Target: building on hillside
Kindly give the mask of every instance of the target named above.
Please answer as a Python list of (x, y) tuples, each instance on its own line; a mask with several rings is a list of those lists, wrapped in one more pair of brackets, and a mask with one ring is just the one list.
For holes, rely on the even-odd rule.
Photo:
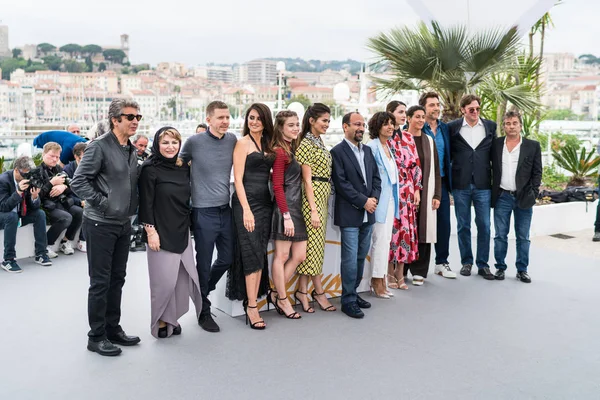
[(206, 68), (207, 73), (206, 77), (209, 82), (221, 82), (229, 84), (233, 83), (233, 69), (230, 67), (224, 66), (226, 67), (216, 66), (211, 66)]
[(8, 26), (4, 25), (0, 25), (0, 58), (7, 57), (12, 57), (12, 55), (11, 51), (9, 47), (9, 33)]
[(277, 84), (277, 75), (276, 62), (271, 60), (258, 59), (250, 61), (245, 64), (247, 68), (247, 76), (248, 74), (247, 82), (253, 84)]
[(321, 103), (333, 101), (333, 88), (327, 87), (305, 86), (297, 87), (291, 90), (292, 97), (303, 95), (309, 99), (312, 103), (321, 102)]

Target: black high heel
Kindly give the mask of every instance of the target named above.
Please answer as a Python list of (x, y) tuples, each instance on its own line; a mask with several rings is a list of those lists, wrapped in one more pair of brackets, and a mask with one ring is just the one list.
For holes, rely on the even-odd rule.
[(313, 290), (311, 294), (312, 298), (316, 301), (319, 306), (323, 311), (332, 312), (337, 310), (333, 305), (329, 305), (331, 306), (325, 308), (316, 300), (316, 296), (322, 296), (326, 294), (324, 293), (319, 293), (321, 294), (316, 293), (316, 290)]
[[(250, 323), (250, 328), (252, 329), (259, 330), (263, 330), (267, 327), (263, 319), (260, 319), (260, 320), (253, 323)], [(249, 319), (247, 308), (256, 309), (259, 307), (255, 306), (249, 306), (246, 300), (243, 303), (244, 310), (246, 318), (246, 325), (248, 325)], [(263, 325), (261, 326), (257, 326), (257, 325), (262, 323)]]
[(179, 325), (175, 327), (174, 326), (172, 334), (175, 335), (181, 335), (182, 331), (182, 329), (180, 325)]
[[(267, 311), (270, 311), (269, 304), (272, 304), (276, 310), (279, 314), (282, 314), (282, 312), (279, 308), (276, 303), (278, 295), (277, 295), (277, 291), (275, 291), (271, 289), (269, 289), (267, 293), (266, 299), (268, 308)], [(276, 295), (276, 299), (274, 303), (271, 296), (273, 293), (275, 293)]]
[(304, 306), (302, 302), (299, 299), (297, 295), (299, 293), (306, 296), (308, 302), (308, 294), (305, 292), (303, 292), (298, 289), (294, 292), (295, 304), (294, 306), (296, 306), (299, 302), (302, 307), (303, 311), (309, 313), (314, 313), (315, 311), (313, 307), (309, 306), (308, 308), (304, 308)]
[(289, 319), (300, 319), (301, 315), (296, 312), (293, 312), (289, 314), (285, 314), (284, 310), (278, 305), (278, 301), (282, 301), (287, 299), (287, 296), (281, 299), (277, 296), (274, 305), (276, 308), (279, 314), (284, 316)]

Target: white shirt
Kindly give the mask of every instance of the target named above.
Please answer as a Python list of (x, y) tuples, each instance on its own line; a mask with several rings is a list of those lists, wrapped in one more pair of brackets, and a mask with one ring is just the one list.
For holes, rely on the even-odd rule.
[[(367, 178), (366, 175), (366, 169), (364, 159), (365, 155), (363, 147), (359, 142), (356, 146), (350, 141), (345, 138), (344, 139), (350, 147), (354, 154), (359, 164), (365, 184), (366, 185)], [(366, 209), (364, 213), (363, 223), (368, 222), (368, 214)]]
[(520, 152), (520, 148), (522, 143), (522, 136), (519, 142), (510, 153), (505, 140), (503, 148), (502, 159), (502, 174), (500, 184), (500, 188), (509, 191), (516, 191), (516, 175)]
[[(396, 171), (397, 166), (394, 157), (388, 158), (384, 153), (384, 158), (387, 163), (389, 164), (389, 168), (394, 171)], [(390, 180), (392, 185), (393, 185), (397, 184), (398, 180), (398, 174), (396, 173), (391, 176), (390, 175)]]
[(464, 117), (462, 126), (460, 130), (460, 134), (474, 150), (486, 136), (485, 128), (481, 119), (479, 117), (477, 124), (473, 127), (470, 126)]

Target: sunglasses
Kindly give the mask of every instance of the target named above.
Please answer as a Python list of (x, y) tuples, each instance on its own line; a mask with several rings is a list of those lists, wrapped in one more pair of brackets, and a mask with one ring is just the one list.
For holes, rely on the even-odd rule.
[(469, 108), (468, 107), (467, 112), (470, 113), (480, 112), (481, 108), (477, 107), (478, 108)]
[(125, 118), (129, 121), (133, 121), (135, 118), (138, 122), (139, 121), (142, 119), (142, 115), (138, 114), (137, 115), (133, 114), (120, 114), (121, 117), (127, 117)]

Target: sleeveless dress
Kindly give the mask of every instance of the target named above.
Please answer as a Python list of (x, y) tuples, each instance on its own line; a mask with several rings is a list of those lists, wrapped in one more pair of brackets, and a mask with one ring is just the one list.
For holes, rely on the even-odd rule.
[(284, 189), (285, 197), (290, 215), (294, 225), (294, 237), (289, 237), (284, 234), (284, 218), (278, 206), (274, 206), (271, 231), (271, 238), (275, 240), (280, 240), (296, 242), (307, 241), (307, 234), (306, 227), (302, 210), (302, 185), (301, 166), (292, 154), (292, 158), (284, 173)]
[(316, 276), (321, 274), (324, 260), (325, 243), (328, 218), (328, 202), (331, 192), (331, 185), (330, 181), (332, 170), (332, 159), (330, 154), (324, 145), (321, 138), (317, 138), (309, 132), (301, 142), (296, 152), (296, 156), (299, 163), (303, 165), (310, 165), (313, 177), (312, 184), (315, 200), (321, 223), (320, 228), (316, 229), (312, 227), (310, 206), (305, 193), (303, 193), (302, 210), (308, 236), (306, 258), (297, 268), (297, 273), (303, 275)]
[(246, 193), (246, 197), (255, 220), (255, 229), (252, 233), (247, 231), (243, 223), (243, 210), (236, 192), (232, 197), (232, 207), (236, 240), (233, 263), (228, 273), (226, 292), (227, 297), (232, 300), (247, 300), (245, 276), (263, 270), (257, 298), (266, 294), (269, 287), (269, 277), (267, 255), (267, 248), (270, 236), (273, 207), (269, 186), (270, 172), (274, 160), (273, 156), (269, 156), (260, 151), (256, 151), (247, 155), (243, 179), (243, 185)]

